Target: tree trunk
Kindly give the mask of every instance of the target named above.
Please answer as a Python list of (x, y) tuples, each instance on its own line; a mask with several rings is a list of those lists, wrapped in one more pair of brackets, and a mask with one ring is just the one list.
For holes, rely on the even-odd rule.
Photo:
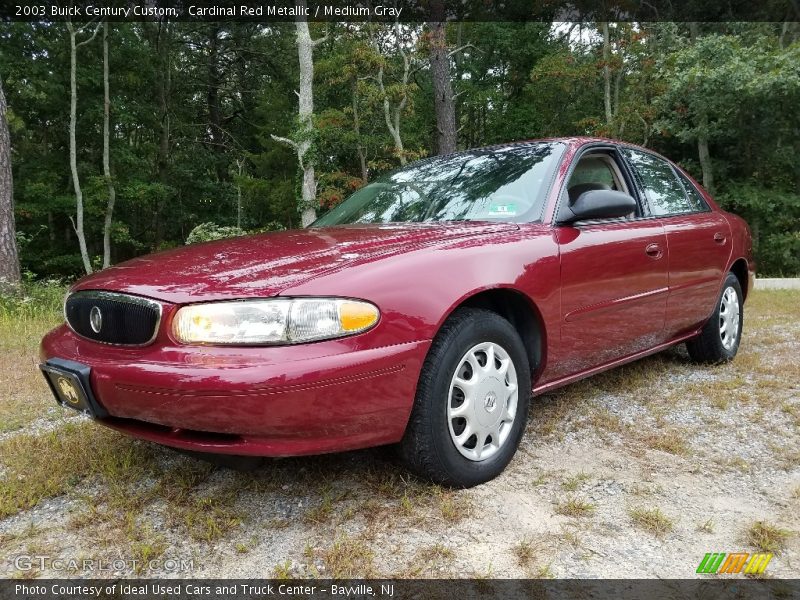
[(368, 180), (368, 169), (365, 149), (362, 140), (360, 125), (360, 116), (358, 106), (359, 95), (358, 94), (358, 82), (354, 79), (352, 87), (353, 126), (356, 139), (356, 149), (359, 160), (361, 175), (364, 185)]
[(429, 48), (437, 131), (437, 146), (438, 154), (449, 154), (456, 150), (457, 139), (454, 101), (450, 69), (450, 59), (448, 51), (445, 26), (444, 22), (429, 23), (430, 31), (430, 44)]
[(116, 196), (115, 187), (112, 179), (110, 167), (110, 106), (109, 71), (109, 53), (108, 49), (109, 27), (107, 20), (103, 26), (103, 67), (104, 101), (103, 146), (103, 167), (104, 177), (108, 190), (108, 195), (103, 234), (103, 268), (109, 267), (111, 260), (111, 230)]
[(10, 137), (6, 113), (7, 107), (1, 80), (0, 83), (0, 291), (8, 289), (15, 289), (20, 284), (20, 271), (16, 240), (13, 200), (13, 182)]
[[(709, 132), (709, 122), (707, 113), (703, 107), (698, 112), (699, 125), (697, 135), (698, 155), (702, 173), (703, 186), (712, 196), (715, 192), (714, 185), (713, 166), (712, 161), (710, 156), (708, 130)], [(690, 22), (689, 24), (691, 41), (694, 43), (699, 36), (699, 30), (697, 22)]]
[[(303, 173), (301, 195), (301, 221), (302, 227), (306, 227), (316, 219), (316, 185), (314, 159), (307, 155), (312, 146), (312, 139), (314, 134), (313, 115), (314, 110), (313, 97), (313, 79), (314, 75), (313, 50), (315, 43), (311, 37), (307, 20), (298, 18), (296, 22), (300, 74), (299, 95), (299, 113), (300, 139), (298, 143), (298, 157)], [(297, 5), (305, 8), (306, 4), (305, 0), (297, 0)]]
[[(272, 139), (287, 144), (295, 150), (302, 173), (301, 186), (301, 199), (298, 207), (301, 214), (301, 226), (306, 227), (316, 220), (316, 182), (314, 165), (315, 159), (312, 150), (315, 131), (313, 121), (314, 106), (313, 101), (313, 79), (314, 75), (313, 48), (327, 39), (327, 35), (317, 40), (312, 40), (307, 21), (299, 15), (295, 20), (300, 76), (298, 98), (298, 121), (299, 129), (296, 140), (271, 135)], [(296, 6), (300, 15), (306, 11), (306, 0), (296, 0)]]
[(708, 118), (704, 111), (700, 117), (700, 130), (698, 134), (698, 154), (702, 172), (703, 186), (712, 196), (715, 192), (714, 186), (713, 167), (709, 151), (708, 128)]
[(209, 50), (207, 69), (208, 84), (207, 95), (208, 122), (210, 134), (210, 145), (215, 157), (215, 167), (218, 180), (223, 181), (228, 180), (228, 174), (224, 164), (225, 134), (222, 125), (222, 112), (220, 96), (220, 91), (222, 80), (219, 64), (219, 48), (221, 27), (214, 23), (209, 32), (208, 46)]
[[(384, 67), (382, 61), (379, 68), (377, 78), (380, 92), (383, 98), (384, 117), (388, 129), (393, 139), (396, 154), (402, 166), (407, 164), (400, 126), (400, 120), (408, 99), (408, 83), (411, 65), (409, 57), (402, 47), (400, 26), (398, 21), (394, 25), (397, 49), (403, 60), (402, 88), (403, 92), (400, 102), (393, 107), (385, 89), (383, 78), (384, 74)], [(375, 51), (379, 53), (377, 41), (373, 41)]]
[(611, 95), (611, 78), (609, 62), (610, 60), (610, 34), (608, 22), (602, 22), (601, 26), (603, 34), (603, 67), (604, 89), (604, 103), (606, 124), (611, 135), (613, 135), (613, 130), (612, 123), (613, 119)]
[(244, 163), (244, 158), (241, 159), (237, 158), (236, 160), (238, 177), (236, 181), (237, 195), (237, 228), (241, 230), (242, 224), (242, 202), (241, 183), (241, 179)]
[(158, 96), (160, 119), (159, 146), (157, 162), (157, 168), (158, 180), (162, 183), (166, 183), (169, 158), (170, 126), (169, 113), (169, 98), (171, 91), (171, 73), (170, 52), (171, 32), (169, 24), (165, 22), (160, 24), (156, 39), (159, 66), (158, 83)]
[(87, 248), (84, 230), (84, 213), (83, 196), (77, 166), (76, 132), (77, 110), (77, 84), (76, 80), (77, 58), (77, 48), (91, 41), (99, 30), (99, 23), (90, 38), (76, 44), (76, 37), (78, 33), (82, 32), (88, 23), (76, 30), (71, 21), (66, 21), (70, 39), (70, 111), (69, 134), (69, 154), (71, 174), (76, 201), (76, 218), (73, 224), (78, 239), (81, 256), (86, 273), (89, 274), (93, 271)]
[[(158, 142), (158, 149), (155, 162), (155, 180), (165, 186), (169, 185), (170, 143), (171, 136), (170, 103), (172, 79), (171, 74), (171, 55), (172, 29), (168, 20), (161, 18), (152, 23), (148, 21), (141, 23), (154, 53), (154, 70), (157, 75), (157, 100), (159, 121)], [(160, 217), (166, 201), (159, 194), (154, 202), (150, 216), (153, 248), (159, 248), (164, 232), (164, 220)]]
[(379, 82), (382, 93), (384, 93), (384, 115), (386, 124), (394, 143), (395, 151), (401, 165), (407, 165), (404, 147), (400, 130), (400, 117), (406, 101), (406, 97), (404, 96), (397, 108), (392, 109), (388, 96), (383, 91), (383, 65), (379, 70)]

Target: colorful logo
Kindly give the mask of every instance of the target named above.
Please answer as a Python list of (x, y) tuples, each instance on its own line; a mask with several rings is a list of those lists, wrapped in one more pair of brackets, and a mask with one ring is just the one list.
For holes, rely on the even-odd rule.
[(764, 573), (768, 564), (773, 557), (773, 553), (756, 553), (752, 554), (746, 553), (706, 553), (704, 557), (697, 568), (696, 573), (711, 574), (736, 574), (740, 573), (757, 575)]
[(78, 394), (73, 383), (64, 377), (59, 377), (57, 383), (65, 400), (71, 404), (76, 405), (80, 403)]

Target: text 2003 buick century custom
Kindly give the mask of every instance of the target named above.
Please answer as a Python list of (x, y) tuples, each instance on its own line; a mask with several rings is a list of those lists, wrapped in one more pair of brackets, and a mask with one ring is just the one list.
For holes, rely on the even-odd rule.
[(511, 460), (524, 429), (531, 396), (684, 341), (693, 360), (720, 362), (736, 355), (741, 335), (743, 302), (752, 285), (754, 269), (748, 225), (724, 211), (683, 171), (651, 151), (608, 140), (574, 138), (511, 144), (427, 159), (373, 181), (306, 229), (207, 243), (135, 259), (85, 278), (74, 285), (65, 302), (66, 324), (47, 334), (41, 346), (42, 367), (60, 403), (89, 412), (102, 423), (141, 438), (183, 449), (239, 455), (280, 456), (320, 453), (394, 443), (412, 470), (447, 485), (470, 486), (495, 478)]

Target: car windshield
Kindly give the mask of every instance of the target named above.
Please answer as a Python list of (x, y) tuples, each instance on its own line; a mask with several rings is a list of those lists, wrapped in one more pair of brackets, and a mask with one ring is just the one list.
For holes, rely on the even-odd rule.
[(365, 186), (313, 223), (313, 227), (363, 223), (428, 222), (453, 221), (490, 221), (529, 222), (540, 218), (546, 192), (564, 145), (557, 142), (538, 142), (491, 149), (480, 149), (421, 161), (388, 174)]

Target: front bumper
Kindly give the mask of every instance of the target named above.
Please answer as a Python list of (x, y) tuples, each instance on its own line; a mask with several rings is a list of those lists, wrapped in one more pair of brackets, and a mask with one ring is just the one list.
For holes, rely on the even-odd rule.
[(109, 416), (98, 419), (101, 423), (139, 438), (189, 450), (242, 455), (275, 456), (305, 455), (347, 450), (397, 442), (402, 438), (413, 403), (419, 373), (431, 341), (425, 340), (372, 348), (360, 348), (351, 338), (286, 347), (230, 348), (155, 344), (144, 348), (108, 346), (80, 338), (65, 326), (57, 327), (43, 338), (40, 354), (42, 359), (63, 358), (91, 366), (90, 383), (92, 391)]

